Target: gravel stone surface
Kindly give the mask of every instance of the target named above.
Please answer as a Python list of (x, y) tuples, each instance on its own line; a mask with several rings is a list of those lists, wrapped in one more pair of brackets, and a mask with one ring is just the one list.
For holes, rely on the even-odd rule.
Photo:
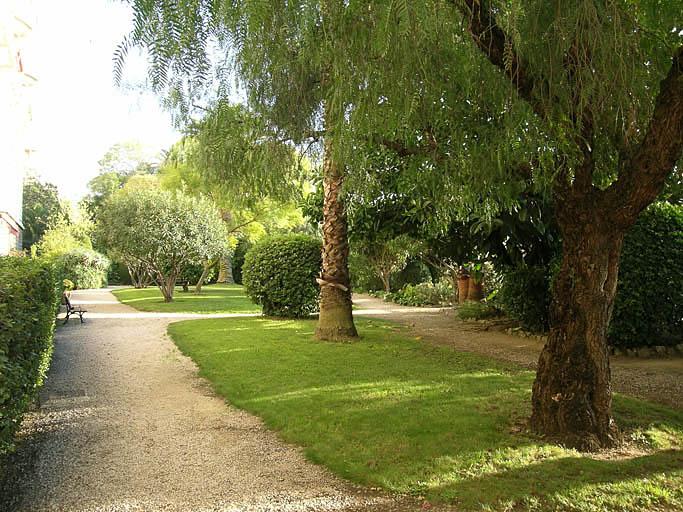
[[(414, 334), (421, 336), (424, 341), (448, 346), (458, 350), (472, 352), (515, 363), (530, 369), (535, 369), (543, 343), (535, 338), (525, 338), (508, 334), (499, 330), (492, 323), (464, 322), (457, 319), (452, 308), (420, 308), (400, 306), (366, 295), (354, 295), (354, 303), (359, 308), (353, 314), (371, 316), (392, 320), (409, 326)], [(683, 409), (683, 358), (679, 356), (660, 356), (650, 359), (633, 358), (622, 356), (612, 356), (610, 360), (612, 375), (612, 386), (614, 391), (645, 399), (679, 409)]]
[(276, 433), (267, 430), (258, 418), (228, 405), (211, 391), (207, 382), (199, 378), (194, 363), (180, 353), (165, 333), (168, 323), (178, 317), (139, 315), (131, 308), (121, 304), (106, 290), (74, 292), (73, 301), (88, 310), (85, 325), (75, 320), (57, 330), (54, 359), (38, 410), (30, 414), (24, 424), (19, 452), (14, 457), (14, 476), (4, 483), (0, 509), (27, 512), (60, 511), (78, 512), (197, 511), (292, 512), (315, 511), (405, 511), (422, 509), (424, 504), (351, 485), (305, 459), (300, 449), (280, 441)]

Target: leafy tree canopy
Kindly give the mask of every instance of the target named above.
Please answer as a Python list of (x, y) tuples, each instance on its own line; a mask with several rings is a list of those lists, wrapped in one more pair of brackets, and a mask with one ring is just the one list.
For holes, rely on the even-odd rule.
[(166, 300), (172, 300), (176, 279), (188, 265), (201, 263), (205, 260), (219, 256), (228, 251), (228, 235), (223, 222), (214, 204), (208, 200), (195, 198), (179, 192), (175, 193), (148, 187), (137, 189), (125, 189), (116, 193), (103, 205), (98, 224), (98, 237), (111, 252), (127, 263), (143, 265), (156, 280)]
[(65, 217), (66, 213), (61, 203), (56, 186), (50, 183), (45, 183), (34, 177), (26, 177), (23, 186), (23, 200), (22, 221), (24, 226), (23, 237), (23, 249), (29, 249), (35, 243), (39, 241), (49, 227)]

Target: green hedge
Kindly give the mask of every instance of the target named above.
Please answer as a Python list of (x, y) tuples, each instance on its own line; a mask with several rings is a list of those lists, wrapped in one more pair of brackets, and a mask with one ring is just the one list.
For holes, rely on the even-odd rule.
[(655, 203), (642, 213), (637, 222), (625, 237), (620, 264), (618, 289), (609, 334), (611, 344), (622, 347), (650, 345), (671, 345), (683, 342), (683, 207), (665, 203)]
[[(608, 336), (611, 345), (621, 347), (672, 345), (683, 343), (683, 207), (666, 203), (655, 203), (642, 213), (634, 226), (625, 237), (620, 263), (618, 287)], [(547, 329), (550, 300), (550, 285), (554, 269), (546, 267), (503, 268), (503, 283), (496, 297), (497, 304), (510, 317), (518, 320), (526, 329), (538, 331)]]
[(238, 241), (232, 260), (232, 266), (233, 278), (236, 284), (243, 284), (243, 279), (242, 275), (245, 256), (248, 251), (253, 245), (253, 243), (247, 239), (242, 238)]
[(496, 305), (509, 317), (519, 321), (524, 329), (532, 331), (547, 331), (549, 320), (549, 309), (551, 297), (550, 286), (551, 272), (547, 266), (524, 266), (522, 267), (505, 267), (500, 270), (502, 277), (502, 284), (495, 297)]
[(25, 412), (42, 382), (48, 367), (52, 351), (52, 341), (56, 315), (59, 303), (60, 291), (57, 286), (57, 277), (51, 265), (43, 261), (28, 258), (0, 257), (0, 454), (7, 452), (12, 446), (13, 437)]
[(61, 279), (69, 279), (74, 283), (77, 289), (83, 289), (100, 288), (107, 285), (107, 280), (110, 263), (109, 259), (105, 256), (93, 250), (81, 248), (76, 248), (55, 258), (55, 265)]
[(253, 246), (246, 254), (243, 267), (243, 282), (247, 295), (256, 303), (262, 305), (264, 314), (269, 316), (288, 317), (303, 317), (317, 310), (318, 305), (319, 289), (315, 279), (321, 272), (321, 242), (314, 238), (302, 235), (285, 235), (265, 239)]

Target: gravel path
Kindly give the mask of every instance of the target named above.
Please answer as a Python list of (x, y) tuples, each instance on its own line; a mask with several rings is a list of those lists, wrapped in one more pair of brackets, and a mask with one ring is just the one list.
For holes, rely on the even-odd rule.
[[(462, 322), (455, 317), (453, 309), (404, 307), (365, 295), (354, 295), (354, 302), (358, 308), (354, 313), (358, 315), (376, 316), (409, 325), (413, 332), (427, 341), (516, 363), (531, 369), (535, 368), (543, 343), (532, 338), (523, 338), (492, 329), (485, 324), (474, 322)], [(683, 409), (683, 357), (664, 357), (653, 359), (647, 359), (613, 356), (611, 362), (613, 387), (615, 391), (661, 403), (679, 409)]]
[(16, 474), (2, 493), (0, 509), (27, 512), (58, 511), (82, 512), (147, 511), (195, 512), (224, 511), (390, 511), (419, 510), (416, 503), (360, 488), (338, 479), (322, 468), (307, 461), (298, 449), (281, 441), (276, 434), (266, 429), (258, 418), (232, 407), (213, 394), (205, 381), (197, 377), (196, 366), (179, 352), (165, 334), (168, 323), (179, 316), (140, 315), (131, 308), (118, 303), (108, 290), (74, 292), (74, 302), (90, 310), (83, 325), (76, 320), (57, 330), (53, 364), (42, 397), (42, 406), (25, 421), (21, 448), (15, 459)]

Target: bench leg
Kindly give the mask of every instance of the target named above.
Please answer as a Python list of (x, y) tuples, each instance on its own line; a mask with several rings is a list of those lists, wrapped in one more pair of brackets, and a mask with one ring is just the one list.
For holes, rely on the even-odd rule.
[(65, 319), (63, 323), (63, 325), (66, 325), (67, 324), (69, 320), (70, 314), (71, 313), (67, 312), (66, 315)]
[(79, 313), (80, 323), (84, 323), (83, 314), (84, 313)]

